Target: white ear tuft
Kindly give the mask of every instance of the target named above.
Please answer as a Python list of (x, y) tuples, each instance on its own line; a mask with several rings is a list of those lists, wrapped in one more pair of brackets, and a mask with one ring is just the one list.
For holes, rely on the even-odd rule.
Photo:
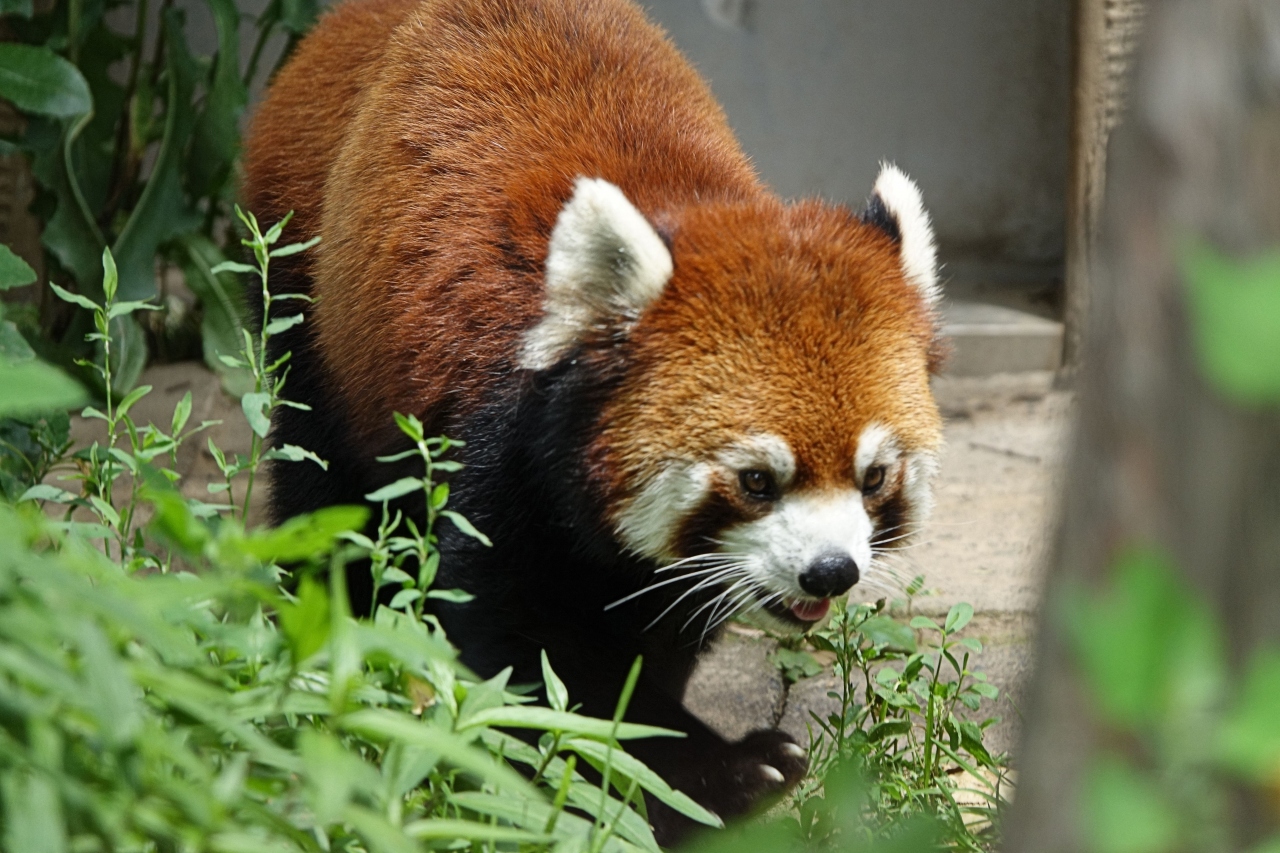
[(591, 330), (604, 324), (633, 321), (659, 296), (674, 270), (671, 254), (655, 230), (618, 187), (602, 179), (577, 178), (573, 194), (560, 213), (550, 239), (545, 274), (544, 318), (525, 334), (519, 365), (530, 370), (545, 370), (555, 365)]
[[(930, 305), (935, 304), (941, 295), (938, 277), (935, 242), (929, 216), (924, 207), (920, 191), (915, 183), (894, 165), (885, 163), (875, 183), (871, 205), (873, 215), (887, 213), (895, 226), (901, 249), (900, 257), (906, 278), (918, 289)], [(874, 211), (878, 199), (883, 211)]]

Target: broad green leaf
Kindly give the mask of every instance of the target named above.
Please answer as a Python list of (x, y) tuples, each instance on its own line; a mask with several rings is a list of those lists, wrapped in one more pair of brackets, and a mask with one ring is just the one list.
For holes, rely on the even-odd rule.
[(905, 735), (912, 729), (912, 722), (907, 719), (891, 719), (874, 725), (868, 732), (867, 737), (868, 741), (874, 743), (887, 737)]
[(53, 782), (45, 773), (10, 771), (0, 777), (0, 803), (3, 807), (2, 837), (3, 849), (28, 853), (65, 853), (67, 846), (61, 799)]
[(187, 285), (200, 300), (202, 308), (201, 334), (204, 360), (213, 369), (223, 375), (224, 387), (239, 396), (251, 389), (244, 363), (238, 358), (241, 346), (240, 331), (246, 317), (240, 285), (233, 274), (213, 272), (223, 259), (221, 251), (211, 240), (201, 234), (187, 234), (177, 240), (175, 254)]
[(873, 644), (886, 646), (908, 652), (914, 652), (916, 648), (915, 636), (911, 628), (888, 616), (873, 616), (864, 621), (857, 629)]
[(345, 531), (362, 529), (368, 516), (368, 508), (360, 506), (334, 506), (293, 518), (276, 528), (255, 531), (242, 543), (245, 552), (264, 560), (286, 563), (301, 561), (328, 553), (339, 535)]
[[(42, 185), (56, 196), (56, 208), (41, 233), (42, 243), (66, 270), (71, 272), (82, 291), (96, 297), (101, 295), (101, 254), (105, 241), (72, 166), (75, 143), (90, 122), (92, 115), (87, 114), (63, 127), (61, 145), (37, 155), (33, 163), (33, 172)], [(83, 329), (69, 331), (71, 342), (78, 346), (83, 339)]]
[[(464, 791), (451, 794), (449, 798), (452, 803), (465, 809), (493, 816), (521, 827), (538, 830), (546, 827), (552, 814), (552, 805), (539, 801), (524, 801), (477, 791)], [(556, 838), (587, 840), (593, 824), (578, 816), (564, 811), (559, 815), (552, 833)], [(643, 849), (614, 836), (606, 841), (602, 849), (608, 853), (630, 853)]]
[(1247, 260), (1231, 259), (1205, 244), (1196, 244), (1183, 253), (1182, 266), (1186, 280), (1193, 338), (1202, 371), (1217, 389), (1230, 399), (1242, 405), (1274, 405), (1280, 402), (1280, 250), (1274, 250)]
[(192, 410), (193, 400), (192, 393), (189, 389), (176, 405), (171, 423), (171, 433), (175, 439), (180, 435), (188, 420)]
[(266, 438), (270, 430), (271, 423), (269, 414), (272, 400), (270, 394), (265, 392), (251, 392), (245, 394), (241, 399), (242, 410), (252, 430), (261, 438)]
[(6, 320), (0, 320), (0, 362), (12, 364), (30, 361), (35, 358), (35, 353), (14, 323)]
[(344, 748), (338, 739), (329, 734), (305, 729), (299, 736), (299, 749), (307, 774), (308, 800), (319, 824), (323, 826), (339, 820), (353, 794), (371, 792), (379, 786), (380, 778), (376, 769)]
[(0, 243), (0, 291), (28, 285), (36, 281), (37, 276), (34, 270), (20, 257), (7, 246)]
[(1177, 813), (1165, 799), (1153, 781), (1141, 775), (1126, 762), (1117, 757), (1101, 756), (1096, 759), (1085, 780), (1083, 795), (1084, 819), (1081, 823), (1091, 851), (1098, 853), (1165, 853), (1179, 849), (1180, 830)]
[(0, 364), (0, 416), (18, 417), (64, 410), (83, 402), (86, 396), (84, 389), (76, 382), (54, 367), (40, 362), (30, 361), (15, 365)]
[(328, 596), (325, 585), (305, 576), (299, 586), (296, 604), (282, 604), (278, 609), (281, 626), (292, 650), (295, 665), (299, 665), (325, 646), (330, 630), (330, 610)]
[(200, 218), (188, 205), (183, 187), (180, 164), (194, 124), (193, 102), (197, 65), (187, 50), (186, 32), (179, 9), (168, 8), (162, 23), (165, 38), (168, 87), (164, 131), (154, 166), (140, 196), (112, 248), (118, 266), (121, 298), (128, 300), (148, 300), (156, 295), (155, 258), (160, 245), (179, 235), (199, 228)]
[(1241, 693), (1228, 712), (1219, 735), (1219, 752), (1224, 763), (1237, 773), (1257, 783), (1272, 784), (1280, 777), (1280, 653), (1273, 649), (1264, 649), (1255, 654), (1248, 668)]
[(32, 0), (0, 0), (0, 15), (14, 15), (23, 18), (30, 18), (33, 13), (33, 5)]
[(684, 733), (652, 726), (629, 723), (619, 723), (615, 734), (613, 722), (534, 706), (503, 706), (478, 712), (465, 720), (461, 727), (465, 729), (480, 726), (490, 726), (540, 729), (599, 739), (607, 739), (614, 737), (619, 740), (653, 737), (685, 737)]
[(144, 385), (133, 389), (117, 404), (116, 413), (117, 418), (123, 418), (136, 403), (148, 394), (152, 390), (152, 386), (148, 385)]
[(963, 601), (952, 606), (949, 611), (944, 624), (944, 630), (949, 634), (962, 630), (971, 620), (974, 614), (973, 606)]
[(50, 501), (61, 504), (67, 504), (76, 500), (76, 495), (63, 489), (47, 484), (37, 484), (28, 488), (20, 497), (18, 501), (35, 500)]
[(1067, 616), (1069, 634), (1095, 704), (1116, 724), (1135, 726), (1176, 713), (1198, 709), (1218, 695), (1222, 670), (1221, 643), (1205, 606), (1185, 589), (1166, 554), (1150, 548), (1131, 548), (1118, 556), (1107, 588), (1092, 599), (1077, 591), (1068, 599)]
[(73, 64), (47, 48), (12, 42), (0, 43), (0, 96), (10, 101), (20, 110), (56, 118), (71, 118), (89, 113), (93, 105), (88, 85), (79, 71)]
[(115, 393), (120, 394), (126, 393), (136, 384), (146, 366), (148, 359), (148, 347), (145, 333), (139, 323), (132, 316), (121, 316), (110, 321), (111, 341), (112, 383)]
[(234, 0), (205, 0), (213, 14), (218, 40), (218, 50), (201, 112), (196, 120), (185, 169), (188, 185), (194, 194), (202, 196), (218, 196), (226, 187), (240, 144), (240, 119), (248, 100), (248, 90), (240, 78), (239, 45), (240, 12)]

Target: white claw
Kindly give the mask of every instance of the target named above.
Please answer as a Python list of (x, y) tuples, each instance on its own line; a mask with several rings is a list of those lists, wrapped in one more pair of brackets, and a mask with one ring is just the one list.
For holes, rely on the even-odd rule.
[(782, 784), (785, 780), (784, 775), (774, 767), (767, 765), (760, 765), (761, 772), (768, 780), (776, 784)]
[(796, 758), (807, 758), (807, 751), (802, 747), (797, 744), (791, 743), (784, 743), (781, 748), (784, 753)]

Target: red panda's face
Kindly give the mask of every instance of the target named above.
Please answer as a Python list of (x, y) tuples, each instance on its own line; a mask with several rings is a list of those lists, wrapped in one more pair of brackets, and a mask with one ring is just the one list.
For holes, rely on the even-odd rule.
[[(711, 626), (734, 613), (753, 612), (785, 630), (807, 627), (827, 614), (827, 601), (858, 584), (869, 591), (890, 592), (880, 554), (901, 544), (927, 514), (942, 427), (928, 384), (935, 330), (933, 278), (920, 279), (924, 264), (933, 276), (932, 236), (908, 232), (911, 198), (884, 197), (884, 175), (871, 205), (890, 221), (868, 224), (844, 211), (812, 203), (697, 207), (677, 217), (667, 246), (634, 238), (620, 252), (615, 244), (583, 279), (600, 280), (606, 267), (619, 267), (648, 291), (639, 305), (620, 305), (617, 292), (603, 292), (593, 304), (576, 303), (579, 316), (553, 304), (559, 224), (548, 262), (548, 318), (526, 338), (525, 361), (554, 350), (557, 333), (575, 341), (573, 327), (599, 329), (606, 314), (625, 317), (627, 373), (601, 413), (590, 455), (591, 474), (615, 535), (623, 548), (661, 564), (655, 582), (706, 600), (690, 621)], [(614, 223), (609, 233), (627, 232), (628, 223)]]

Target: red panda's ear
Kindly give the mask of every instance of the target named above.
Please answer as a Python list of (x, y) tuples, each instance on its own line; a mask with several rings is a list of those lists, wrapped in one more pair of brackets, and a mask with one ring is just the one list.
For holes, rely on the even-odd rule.
[(602, 179), (577, 178), (573, 195), (561, 211), (551, 235), (545, 269), (544, 317), (524, 335), (519, 365), (532, 371), (551, 368), (594, 328), (635, 320), (662, 292), (674, 269), (671, 254), (661, 237), (618, 187)]
[(900, 258), (905, 276), (918, 290), (930, 306), (935, 305), (941, 297), (938, 275), (935, 242), (929, 216), (924, 207), (920, 191), (914, 182), (895, 166), (883, 163), (871, 197), (861, 217), (866, 222), (882, 229), (900, 245)]

